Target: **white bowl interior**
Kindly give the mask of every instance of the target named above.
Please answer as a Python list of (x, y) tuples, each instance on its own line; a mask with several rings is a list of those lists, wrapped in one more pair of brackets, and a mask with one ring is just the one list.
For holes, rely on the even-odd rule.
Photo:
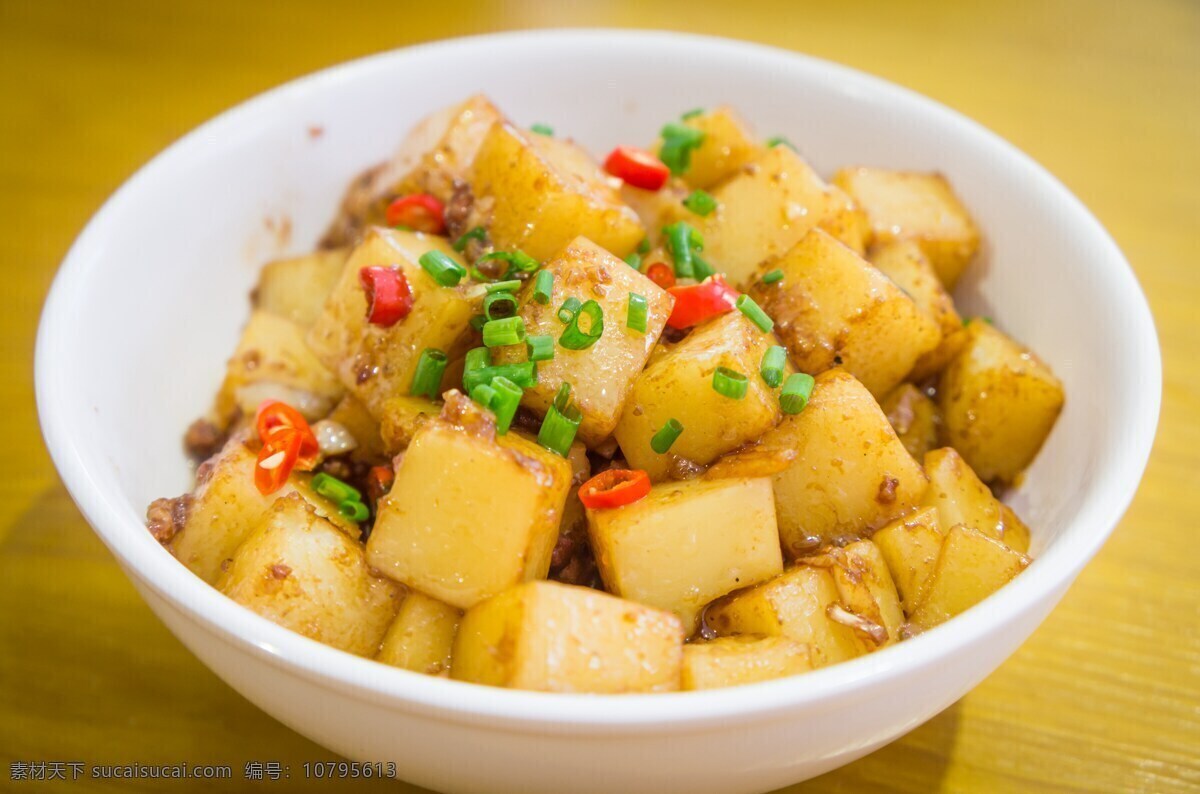
[[(264, 634), (243, 639), (335, 667), (331, 676), (367, 669), (242, 614), (171, 559), (141, 527), (149, 500), (185, 491), (192, 477), (179, 440), (188, 422), (206, 409), (248, 312), (246, 296), (264, 259), (310, 249), (357, 170), (386, 156), (411, 124), (429, 111), (476, 91), (486, 92), (519, 123), (547, 122), (602, 156), (614, 143), (649, 143), (662, 123), (690, 107), (732, 103), (764, 135), (785, 133), (826, 176), (840, 165), (863, 164), (943, 171), (976, 217), (986, 238), (986, 252), (956, 296), (968, 311), (986, 314), (1048, 361), (1067, 386), (1066, 411), (1012, 502), (1034, 528), (1035, 565), (999, 596), (991, 616), (973, 611), (944, 628), (980, 637), (1009, 598), (1015, 610), (1060, 591), (1101, 543), (1129, 501), (1144, 466), (1158, 413), (1160, 370), (1152, 323), (1136, 282), (1112, 241), (1069, 193), (1027, 158), (967, 120), (911, 93), (832, 65), (747, 45), (663, 34), (541, 33), (507, 35), (417, 48), (350, 64), (286, 86), (201, 128), (160, 157), (123, 188), (91, 224), (69, 255), (47, 307), (38, 350), (38, 401), (49, 445), (72, 493), (107, 543), (137, 577), (202, 619)], [(950, 635), (938, 630), (865, 663), (776, 684), (763, 696), (727, 700), (730, 708), (750, 709), (781, 696), (900, 664), (935, 658)], [(395, 694), (463, 692), (459, 686), (379, 668), (369, 680)], [(281, 247), (275, 230), (286, 222), (294, 231)]]

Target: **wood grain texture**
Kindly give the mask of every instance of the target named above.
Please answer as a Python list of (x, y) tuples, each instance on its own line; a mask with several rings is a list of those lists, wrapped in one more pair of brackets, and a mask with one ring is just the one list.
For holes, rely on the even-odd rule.
[[(623, 0), (601, 3), (343, 3), (143, 2), (76, 3), (7, 1), (0, 4), (0, 178), (0, 260), (7, 303), (0, 317), (0, 436), (11, 441), (0, 482), (0, 762), (33, 761), (229, 763), (237, 785), (247, 760), (290, 764), (294, 789), (328, 789), (328, 783), (302, 780), (299, 763), (331, 755), (265, 716), (209, 673), (154, 618), (77, 513), (56, 477), (36, 428), (31, 382), (32, 348), (39, 307), (58, 262), (89, 216), (134, 169), (179, 135), (228, 106), (290, 78), (360, 55), (445, 36), (546, 25), (672, 27), (761, 41), (840, 61), (921, 91), (983, 122), (1048, 166), (1093, 209), (1131, 259), (1154, 310), (1166, 356), (1162, 429), (1141, 491), (1117, 532), (1042, 628), (995, 674), (947, 712), (869, 757), (789, 792), (1069, 791), (1200, 791), (1200, 556), (1193, 550), (1200, 524), (1190, 504), (1200, 485), (1200, 371), (1196, 314), (1200, 301), (1200, 5), (1179, 0), (1135, 3), (815, 3), (745, 0), (737, 5)], [(161, 790), (233, 790), (201, 781), (183, 781)], [(371, 783), (350, 788), (414, 790)]]

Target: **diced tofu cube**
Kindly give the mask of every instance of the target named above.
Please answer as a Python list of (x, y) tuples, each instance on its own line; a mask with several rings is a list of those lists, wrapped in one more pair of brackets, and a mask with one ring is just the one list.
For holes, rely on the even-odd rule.
[(838, 591), (832, 575), (827, 569), (806, 565), (802, 563), (770, 581), (726, 596), (710, 605), (705, 613), (705, 623), (719, 635), (750, 635), (781, 636), (810, 645), (812, 667), (821, 667), (860, 656), (861, 646), (852, 628), (829, 618), (830, 607), (840, 607)]
[(875, 168), (859, 167), (840, 170), (833, 178), (834, 184), (846, 191), (865, 211), (870, 221), (875, 243), (882, 245), (900, 239), (911, 239), (919, 242), (944, 285), (951, 290), (979, 246), (980, 234), (968, 212), (956, 196), (947, 180), (941, 174), (898, 171)]
[(753, 585), (778, 575), (783, 569), (770, 479), (692, 480), (655, 485), (647, 496), (624, 507), (586, 511), (592, 548), (607, 592), (676, 613), (689, 633), (694, 630), (697, 616), (707, 603), (738, 588)]
[(461, 610), (415, 591), (410, 591), (405, 597), (376, 654), (376, 660), (394, 666), (431, 675), (448, 674), (450, 667), (454, 641), (462, 614)]
[(357, 446), (350, 453), (351, 458), (356, 461), (368, 463), (373, 465), (383, 463), (387, 457), (383, 442), (379, 423), (370, 413), (362, 403), (351, 395), (346, 395), (327, 417), (330, 421), (339, 424), (353, 436)]
[(1027, 551), (1029, 539), (1028, 528), (994, 496), (991, 490), (981, 481), (957, 452), (951, 448), (942, 448), (927, 452), (923, 466), (931, 484), (922, 499), (922, 505), (937, 508), (942, 527), (965, 525), (1006, 544), (1021, 552)]
[(920, 381), (938, 373), (954, 358), (967, 339), (962, 320), (955, 308), (951, 297), (917, 242), (905, 239), (875, 249), (870, 256), (871, 263), (892, 280), (936, 323), (941, 333), (941, 340), (935, 348), (919, 357), (909, 374), (909, 380)]
[(571, 142), (549, 136), (525, 133), (510, 124), (498, 123), (491, 127), (477, 154), (468, 180), (472, 186), (476, 213), (481, 213), (493, 244), (501, 250), (519, 249), (540, 261), (550, 258), (577, 237), (584, 236), (620, 258), (630, 253), (646, 234), (636, 214), (622, 200), (600, 167), (583, 150)]
[[(408, 395), (420, 355), (427, 347), (441, 350), (452, 358), (466, 351), (472, 334), (469, 322), (478, 305), (468, 298), (466, 286), (442, 287), (419, 264), (420, 255), (435, 249), (462, 263), (445, 238), (418, 233), (372, 228), (347, 262), (339, 282), (308, 336), (308, 343), (319, 359), (338, 375), (344, 385), (377, 417), (381, 416), (384, 402), (391, 397)], [(397, 267), (406, 279), (414, 299), (410, 314), (388, 328), (368, 322), (366, 293), (358, 275), (363, 268), (375, 266)]]
[(252, 313), (233, 356), (228, 362), (225, 377), (217, 396), (214, 409), (220, 426), (227, 428), (239, 414), (252, 416), (263, 399), (273, 398), (287, 402), (312, 421), (327, 414), (345, 391), (338, 379), (309, 349), (305, 342), (304, 330), (293, 322), (264, 310), (257, 310)]
[(927, 508), (896, 520), (877, 531), (872, 538), (886, 562), (901, 600), (904, 613), (910, 616), (923, 597), (926, 586), (934, 570), (943, 541), (936, 508)]
[(1028, 558), (987, 535), (965, 526), (954, 526), (947, 533), (933, 574), (926, 587), (923, 599), (910, 618), (910, 626), (917, 631), (931, 628), (965, 611), (996, 591), (1024, 569), (1031, 562)]
[(1000, 480), (1011, 483), (1033, 460), (1056, 422), (1064, 403), (1064, 392), (1061, 382), (1039, 358), (985, 321), (973, 320), (967, 326), (967, 341), (960, 353), (946, 368), (940, 381), (938, 399), (944, 417), (947, 439), (984, 481)]
[(256, 307), (289, 320), (305, 329), (310, 328), (324, 308), (326, 299), (341, 275), (350, 251), (346, 247), (314, 253), (299, 257), (273, 261), (264, 266), (253, 294)]
[(440, 403), (421, 396), (397, 396), (385, 401), (380, 418), (380, 430), (384, 447), (388, 453), (394, 455), (406, 449), (422, 425), (430, 419), (438, 416), (442, 407)]
[(767, 637), (731, 636), (700, 643), (689, 643), (683, 648), (682, 690), (699, 690), (741, 685), (779, 678), (806, 672), (812, 669), (811, 655), (808, 645), (783, 637)]
[(860, 540), (841, 548), (831, 548), (819, 557), (807, 558), (806, 563), (811, 565), (826, 564), (834, 577), (842, 607), (856, 619), (847, 622), (855, 631), (864, 651), (869, 652), (899, 641), (904, 618), (897, 590), (880, 550), (869, 540)]
[(763, 153), (764, 146), (751, 130), (746, 122), (729, 106), (721, 106), (682, 121), (686, 125), (701, 130), (705, 136), (701, 145), (691, 152), (689, 169), (682, 176), (688, 185), (694, 188), (708, 189), (735, 175), (747, 164)]
[(320, 516), (298, 493), (280, 497), (234, 552), (231, 562), (215, 582), (216, 588), (236, 602), (285, 627), (317, 641), (357, 655), (373, 656), (399, 604), (401, 590), (392, 581), (371, 575), (361, 545)]
[(936, 404), (920, 389), (910, 383), (903, 383), (895, 389), (882, 401), (880, 405), (900, 440), (915, 460), (922, 460), (927, 452), (937, 446), (942, 419)]
[(733, 471), (773, 473), (778, 525), (785, 556), (795, 559), (850, 535), (861, 535), (909, 512), (918, 503), (928, 484), (920, 465), (909, 455), (870, 394), (856, 379), (838, 369), (818, 374), (809, 403), (801, 413), (785, 417), (779, 425), (765, 434), (756, 447), (732, 453), (709, 469), (708, 477), (720, 476)]
[(197, 474), (197, 488), (190, 497), (184, 526), (172, 539), (171, 552), (199, 577), (211, 584), (217, 580), (223, 566), (253, 528), (258, 524), (277, 498), (298, 492), (314, 509), (318, 515), (331, 521), (349, 537), (357, 540), (360, 533), (358, 524), (339, 515), (336, 506), (321, 498), (309, 487), (310, 475), (294, 471), (280, 490), (268, 496), (262, 495), (255, 486), (254, 476), (259, 444), (243, 432), (230, 439), (220, 453), (205, 463)]
[[(444, 415), (427, 421), (416, 434), (397, 467), (392, 489), (379, 503), (377, 519), (367, 544), (369, 562), (381, 573), (448, 604), (465, 609), (522, 582), (546, 577), (572, 475), (567, 461), (514, 433), (497, 436), (485, 413), (458, 424)], [(469, 401), (453, 392), (449, 395), (471, 412)]]
[(456, 679), (511, 688), (543, 691), (606, 694), (678, 690), (684, 633), (676, 616), (594, 590), (549, 582), (534, 582), (515, 587), (470, 609), (462, 620), (454, 648), (451, 676)]
[(461, 103), (444, 108), (421, 120), (407, 135), (394, 155), (387, 161), (367, 170), (352, 182), (343, 198), (338, 214), (321, 241), (324, 248), (354, 244), (367, 226), (384, 224), (386, 208), (395, 197), (416, 193), (430, 193), (443, 202), (448, 202), (454, 193), (456, 180), (465, 180), (482, 140), (492, 126), (504, 116), (484, 95), (475, 95)]
[[(679, 343), (654, 356), (634, 384), (614, 433), (631, 467), (646, 470), (655, 482), (665, 478), (679, 460), (704, 466), (723, 454), (755, 439), (773, 427), (782, 416), (776, 391), (765, 384), (759, 373), (765, 350), (777, 342), (773, 334), (765, 334), (738, 311), (723, 314), (697, 327)], [(747, 393), (740, 400), (725, 396), (713, 389), (714, 372), (721, 366), (746, 375), (748, 383)], [(681, 433), (666, 454), (656, 453), (651, 446), (652, 437), (673, 417), (684, 426)]]
[(776, 323), (776, 331), (799, 369), (813, 375), (840, 364), (880, 398), (902, 381), (919, 357), (935, 348), (942, 336), (936, 324), (902, 290), (853, 251), (822, 230), (816, 228), (771, 265), (783, 271), (783, 280), (770, 284), (756, 282), (749, 292)]
[(699, 228), (705, 243), (703, 256), (732, 283), (745, 285), (753, 278), (760, 264), (787, 251), (815, 226), (826, 227), (840, 236), (846, 234), (848, 244), (859, 248), (862, 243), (860, 225), (846, 215), (858, 211), (842, 191), (833, 191), (802, 158), (787, 146), (780, 145), (766, 150), (758, 159), (744, 166), (739, 173), (712, 191), (719, 207)]
[[(584, 415), (577, 435), (586, 445), (596, 446), (612, 434), (635, 379), (642, 370), (671, 313), (674, 298), (649, 279), (587, 239), (577, 238), (544, 265), (554, 276), (551, 302), (543, 305), (531, 299), (533, 283), (525, 287), (521, 312), (529, 335), (551, 335), (557, 340), (566, 328), (556, 315), (564, 301), (573, 296), (582, 303), (595, 299), (604, 313), (602, 337), (584, 350), (569, 350), (556, 342), (553, 359), (538, 363), (538, 381), (534, 387), (526, 390), (521, 404), (544, 416), (563, 382), (571, 384), (571, 396)], [(632, 292), (645, 297), (647, 304), (647, 328), (645, 334), (627, 327), (629, 296)], [(492, 356), (496, 363), (525, 360), (526, 352), (523, 346), (496, 349)]]

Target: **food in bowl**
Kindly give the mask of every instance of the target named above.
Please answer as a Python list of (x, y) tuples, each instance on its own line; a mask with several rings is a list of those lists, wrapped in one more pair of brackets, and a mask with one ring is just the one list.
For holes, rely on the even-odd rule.
[(652, 151), (619, 146), (600, 164), (543, 125), (519, 129), (488, 99), (476, 95), (419, 123), (391, 160), (354, 179), (317, 253), (264, 266), (245, 329), (209, 415), (189, 428), (186, 444), (200, 462), (193, 492), (150, 505), (149, 529), (193, 572), (245, 607), (315, 640), (398, 667), (485, 684), (548, 691), (610, 693), (712, 688), (795, 674), (873, 652), (951, 619), (1000, 588), (1029, 564), (1030, 530), (993, 492), (1016, 482), (1043, 444), (1064, 404), (1063, 388), (1046, 364), (984, 317), (963, 322), (949, 293), (980, 246), (979, 231), (942, 176), (854, 166), (823, 180), (785, 139), (760, 140), (730, 107), (691, 112), (664, 127)]

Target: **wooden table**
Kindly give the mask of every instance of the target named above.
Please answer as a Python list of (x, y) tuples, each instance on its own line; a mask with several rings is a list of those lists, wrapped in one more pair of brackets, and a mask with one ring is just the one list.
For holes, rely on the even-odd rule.
[[(1116, 533), (1044, 626), (984, 684), (934, 720), (873, 755), (790, 791), (1198, 791), (1200, 782), (1200, 526), (1193, 499), (1200, 489), (1200, 360), (1197, 356), (1200, 277), (1200, 5), (1185, 2), (945, 4), (865, 2), (811, 4), (744, 0), (735, 7), (697, 2), (560, 4), (514, 1), (475, 8), (463, 3), (364, 3), (122, 2), (95, 4), (7, 0), (0, 7), (0, 213), (5, 221), (0, 250), (6, 306), (0, 314), (0, 437), (12, 441), (0, 487), (0, 761), (231, 763), (237, 782), (247, 761), (299, 764), (332, 756), (249, 705), (202, 666), (152, 616), (75, 510), (56, 476), (37, 431), (31, 383), (33, 341), (40, 305), (58, 262), (85, 221), (132, 171), (189, 128), (244, 98), (296, 76), (357, 56), (435, 38), (521, 27), (601, 25), (685, 29), (762, 41), (836, 60), (914, 88), (972, 116), (1023, 148), (1066, 182), (1098, 215), (1128, 254), (1155, 310), (1165, 355), (1165, 396), (1159, 440), (1140, 493)], [(143, 791), (223, 788), (194, 781)]]

